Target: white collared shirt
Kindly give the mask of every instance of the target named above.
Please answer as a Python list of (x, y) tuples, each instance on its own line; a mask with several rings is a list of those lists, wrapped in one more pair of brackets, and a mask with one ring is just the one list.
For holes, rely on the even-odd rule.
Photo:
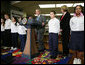
[(11, 29), (11, 22), (13, 22), (9, 19), (8, 18), (5, 22), (5, 27), (6, 31), (7, 29)]
[(18, 31), (18, 26), (15, 25), (16, 22), (11, 22), (11, 33), (17, 33)]
[(18, 34), (23, 35), (27, 34), (26, 33), (26, 29), (27, 30), (25, 27), (18, 24)]
[(40, 14), (37, 16), (40, 17)]
[(50, 19), (50, 21), (48, 23), (49, 29), (49, 33), (59, 33), (60, 29), (60, 23), (58, 19), (56, 18), (52, 18), (54, 19)]
[(40, 17), (40, 13), (39, 15), (36, 16), (39, 17)]
[(1, 31), (5, 31), (5, 25), (4, 27), (1, 23)]
[(71, 18), (70, 21), (70, 25), (71, 31), (84, 31), (84, 16), (78, 16), (80, 17), (75, 16)]

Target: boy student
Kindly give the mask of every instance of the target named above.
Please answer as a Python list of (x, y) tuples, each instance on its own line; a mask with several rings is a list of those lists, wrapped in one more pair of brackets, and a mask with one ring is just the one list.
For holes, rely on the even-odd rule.
[[(75, 51), (74, 55), (75, 57), (73, 61), (73, 64), (82, 64), (82, 58), (84, 58), (83, 56), (84, 54), (83, 55), (84, 51), (84, 21), (83, 8), (81, 5), (77, 5), (74, 9), (75, 13), (73, 17), (71, 18), (70, 22), (71, 34), (71, 38), (69, 46), (69, 48)], [(83, 59), (83, 60), (84, 60), (85, 59)]]
[(51, 19), (50, 20), (48, 23), (49, 29), (49, 47), (51, 55), (51, 58), (55, 59), (58, 53), (58, 34), (60, 30), (60, 24), (59, 20), (55, 17), (56, 13), (55, 11), (51, 11), (50, 14)]
[(10, 19), (8, 14), (5, 14), (4, 16), (6, 20), (5, 23), (5, 46), (11, 46), (11, 23), (12, 21)]

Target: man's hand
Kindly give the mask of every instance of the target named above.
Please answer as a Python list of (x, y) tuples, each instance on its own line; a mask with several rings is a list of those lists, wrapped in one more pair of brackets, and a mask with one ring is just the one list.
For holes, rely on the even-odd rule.
[(43, 27), (45, 25), (43, 21), (42, 24)]

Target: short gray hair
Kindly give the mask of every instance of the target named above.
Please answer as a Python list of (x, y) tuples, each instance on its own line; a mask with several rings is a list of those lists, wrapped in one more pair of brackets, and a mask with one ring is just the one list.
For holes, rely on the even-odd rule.
[(37, 10), (41, 12), (41, 10), (39, 9), (35, 9)]

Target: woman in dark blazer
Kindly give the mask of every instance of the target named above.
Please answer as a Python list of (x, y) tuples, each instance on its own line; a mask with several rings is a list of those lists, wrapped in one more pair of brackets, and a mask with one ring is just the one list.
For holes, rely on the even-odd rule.
[(62, 34), (62, 39), (63, 51), (63, 55), (68, 55), (69, 54), (69, 50), (68, 46), (70, 33), (70, 28), (69, 24), (71, 16), (69, 12), (68, 13), (68, 9), (66, 5), (65, 5), (61, 7), (61, 11), (63, 14), (60, 19), (61, 21), (60, 22), (60, 26)]

